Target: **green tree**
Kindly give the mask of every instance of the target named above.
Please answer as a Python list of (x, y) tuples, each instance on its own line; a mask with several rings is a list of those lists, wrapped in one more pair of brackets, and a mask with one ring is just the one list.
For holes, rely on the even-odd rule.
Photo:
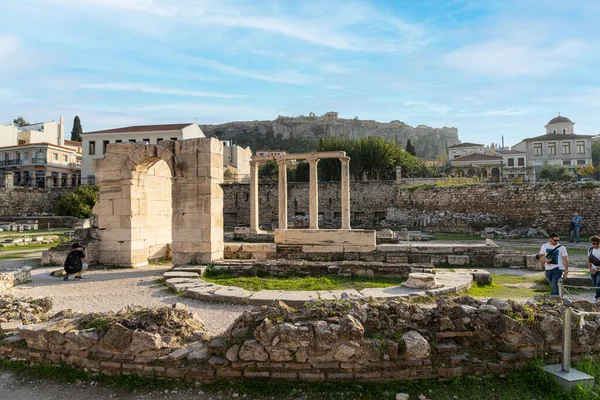
[[(404, 176), (427, 176), (427, 170), (422, 159), (417, 158), (392, 141), (388, 141), (380, 137), (369, 136), (355, 140), (342, 137), (333, 137), (319, 140), (318, 151), (344, 151), (351, 158), (350, 167), (350, 173), (354, 175), (355, 180), (372, 179), (393, 179), (397, 165), (402, 167)], [(324, 159), (319, 162), (319, 171), (322, 179), (335, 180), (339, 179), (341, 167), (340, 161), (333, 159)]]
[(259, 175), (259, 179), (273, 181), (277, 181), (278, 175), (278, 163), (274, 160), (268, 160), (264, 164), (260, 166), (258, 173)]
[(592, 159), (593, 165), (597, 167), (600, 163), (600, 140), (596, 139), (592, 139)]
[(83, 132), (80, 119), (77, 115), (74, 118), (72, 131), (71, 134), (71, 140), (74, 141), (82, 142), (82, 138), (81, 135)]
[(544, 164), (540, 169), (539, 173), (539, 177), (554, 182), (568, 182), (573, 180), (573, 176), (569, 172), (568, 168), (562, 165), (550, 164)]
[(29, 125), (29, 122), (25, 120), (22, 116), (18, 116), (17, 118), (13, 120), (13, 122), (16, 126), (21, 127), (28, 125)]
[(99, 187), (95, 185), (84, 185), (86, 186), (81, 186), (66, 194), (60, 196), (55, 207), (55, 212), (57, 215), (72, 216), (82, 219), (92, 217), (92, 210), (97, 200), (99, 189)]
[(409, 138), (406, 144), (405, 150), (410, 154), (414, 156), (416, 156), (416, 152), (414, 147), (411, 142)]

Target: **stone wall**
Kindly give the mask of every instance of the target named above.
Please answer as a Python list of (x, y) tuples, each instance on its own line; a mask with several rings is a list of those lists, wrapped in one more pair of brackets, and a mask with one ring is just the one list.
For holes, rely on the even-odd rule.
[(574, 183), (567, 184), (493, 184), (438, 188), (421, 188), (413, 190), (398, 190), (395, 204), (398, 208), (445, 211), (460, 213), (477, 213), (503, 215), (508, 224), (526, 224), (537, 227), (542, 227), (548, 231), (568, 232), (570, 222), (575, 212), (583, 217), (583, 233), (596, 234), (600, 232), (600, 221), (597, 210), (600, 197), (600, 186), (591, 186)]
[(0, 217), (7, 216), (14, 216), (26, 213), (53, 213), (56, 202), (61, 195), (70, 192), (73, 188), (55, 188), (49, 189), (27, 188), (14, 188), (10, 189), (0, 189)]
[[(350, 197), (352, 218), (356, 220), (374, 219), (385, 217), (387, 208), (393, 206), (396, 190), (394, 181), (371, 181), (369, 182), (350, 182)], [(232, 184), (223, 186), (224, 199), (223, 204), (223, 209), (225, 224), (230, 226), (245, 225), (249, 224), (250, 220), (249, 184)], [(341, 227), (341, 201), (340, 182), (319, 182), (319, 213), (329, 219), (338, 219), (337, 224)], [(259, 195), (260, 224), (270, 224), (278, 219), (278, 183), (272, 184), (260, 184)], [(309, 192), (308, 183), (288, 183), (288, 220), (298, 215), (309, 215)]]
[[(373, 302), (316, 302), (294, 309), (282, 303), (256, 308), (241, 315), (223, 336), (209, 340), (201, 339), (203, 330), (190, 332), (190, 327), (174, 309), (160, 309), (155, 312), (162, 318), (160, 323), (147, 323), (146, 328), (132, 325), (132, 313), (121, 322), (110, 322), (105, 331), (85, 327), (82, 321), (106, 316), (83, 316), (63, 311), (44, 323), (19, 327), (16, 335), (5, 337), (0, 344), (0, 358), (71, 366), (109, 375), (123, 375), (130, 374), (205, 382), (220, 379), (268, 378), (324, 381), (356, 379), (361, 381), (427, 379), (501, 374), (524, 367), (529, 359), (542, 358), (549, 363), (557, 363), (561, 351), (562, 307), (554, 300), (542, 297), (539, 302), (524, 304), (496, 299), (478, 300), (466, 296), (451, 299), (439, 298), (436, 305), (421, 305), (407, 301)], [(572, 327), (572, 353), (576, 361), (583, 354), (596, 353), (600, 348), (597, 339), (600, 329), (594, 321), (584, 320), (581, 326), (578, 320)], [(579, 310), (596, 311), (596, 307), (589, 302), (577, 301), (574, 307)], [(184, 329), (190, 334), (180, 338), (176, 333)], [(164, 330), (177, 325), (177, 330)], [(145, 321), (150, 313), (144, 311)]]

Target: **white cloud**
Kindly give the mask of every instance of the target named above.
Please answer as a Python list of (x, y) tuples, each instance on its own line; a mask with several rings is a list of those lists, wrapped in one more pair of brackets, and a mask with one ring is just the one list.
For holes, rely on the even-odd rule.
[(184, 90), (168, 88), (144, 84), (132, 83), (102, 83), (100, 84), (86, 84), (80, 85), (80, 88), (85, 89), (105, 91), (123, 91), (161, 94), (185, 96), (220, 98), (226, 99), (245, 98), (246, 96), (242, 95), (211, 92)]
[(299, 85), (310, 84), (310, 77), (306, 75), (298, 73), (294, 71), (287, 71), (276, 73), (270, 75), (253, 72), (231, 66), (209, 59), (197, 58), (196, 60), (200, 61), (203, 65), (224, 73), (235, 75), (247, 78), (272, 82)]
[(443, 61), (448, 66), (481, 76), (496, 78), (512, 78), (524, 76), (536, 76), (545, 75), (558, 71), (570, 69), (588, 46), (581, 40), (564, 40), (556, 44), (518, 42), (517, 40), (492, 40), (486, 42), (482, 42), (460, 48), (450, 52), (444, 56)]

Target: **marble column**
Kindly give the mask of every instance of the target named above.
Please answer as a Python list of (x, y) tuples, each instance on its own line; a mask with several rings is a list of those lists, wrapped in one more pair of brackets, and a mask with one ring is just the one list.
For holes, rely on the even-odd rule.
[(278, 188), (278, 229), (287, 229), (287, 220), (288, 222), (287, 213), (288, 209), (287, 196), (287, 160), (278, 160), (279, 175)]
[(259, 187), (258, 180), (258, 175), (259, 163), (255, 161), (250, 161), (250, 227), (251, 233), (259, 233), (259, 202), (258, 191)]
[(318, 173), (317, 166), (319, 159), (315, 158), (313, 159), (307, 159), (310, 169), (309, 178), (309, 216), (310, 220), (309, 225), (309, 229), (319, 229), (318, 226)]
[(341, 224), (341, 229), (351, 229), (350, 222), (350, 189), (349, 185), (350, 181), (349, 167), (350, 157), (340, 157), (341, 167), (341, 215), (342, 219)]

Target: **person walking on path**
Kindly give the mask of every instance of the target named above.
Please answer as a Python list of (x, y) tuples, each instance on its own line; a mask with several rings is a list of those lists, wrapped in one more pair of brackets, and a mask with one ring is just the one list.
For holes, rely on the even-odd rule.
[(544, 261), (545, 272), (546, 278), (551, 287), (551, 295), (559, 295), (558, 286), (558, 281), (561, 277), (566, 280), (568, 272), (568, 254), (566, 249), (563, 245), (559, 244), (560, 239), (558, 234), (554, 232), (549, 234), (549, 241), (541, 246), (540, 253), (536, 255), (536, 259)]
[(81, 275), (87, 271), (88, 264), (84, 262), (86, 257), (85, 248), (77, 243), (73, 243), (71, 252), (68, 255), (64, 263), (65, 275), (63, 279), (66, 282), (71, 274), (75, 274), (75, 279), (83, 279)]
[(588, 266), (590, 274), (591, 279), (594, 287), (597, 287), (595, 297), (597, 303), (600, 299), (600, 236), (592, 236), (590, 239), (592, 247), (588, 249)]
[(582, 217), (577, 214), (579, 213), (574, 213), (574, 217), (572, 219), (570, 226), (570, 238), (569, 242), (572, 243), (575, 237), (577, 243), (581, 242), (580, 241), (580, 233), (582, 225)]

